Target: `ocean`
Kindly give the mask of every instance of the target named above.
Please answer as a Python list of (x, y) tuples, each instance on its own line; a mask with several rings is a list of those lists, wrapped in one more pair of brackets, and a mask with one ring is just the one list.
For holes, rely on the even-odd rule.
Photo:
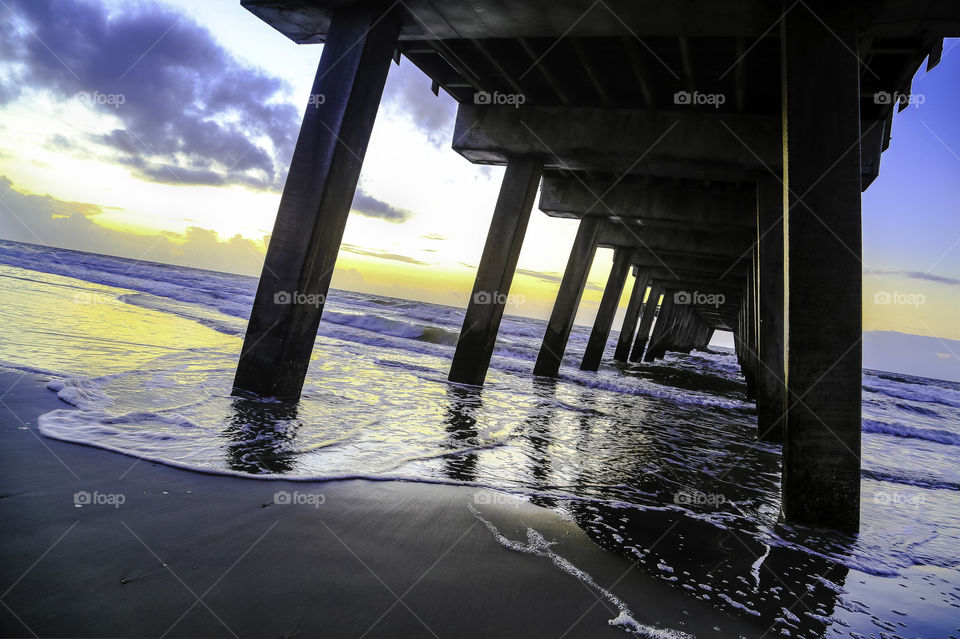
[(482, 389), (449, 383), (446, 379), (464, 309), (333, 289), (329, 295), (302, 398), (295, 404), (231, 395), (232, 381), (257, 278), (0, 241), (0, 367), (49, 375), (49, 386), (67, 404), (39, 419), (41, 434), (199, 472), (319, 482), (347, 478), (457, 484), (497, 489), (503, 504), (526, 499), (578, 524), (600, 547), (626, 556), (651, 575), (728, 613), (757, 616), (774, 637), (960, 637), (960, 383), (871, 370), (863, 370), (862, 531), (853, 536), (779, 523), (780, 447), (755, 440), (756, 417), (731, 350), (722, 348), (671, 355), (655, 364), (611, 366), (612, 343), (599, 373), (577, 369), (590, 329), (574, 327), (559, 381), (531, 375), (546, 322), (505, 315), (486, 384)]

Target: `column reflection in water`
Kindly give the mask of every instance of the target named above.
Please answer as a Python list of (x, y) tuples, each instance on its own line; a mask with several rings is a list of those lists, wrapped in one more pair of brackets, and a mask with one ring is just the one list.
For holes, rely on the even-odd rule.
[(448, 439), (443, 445), (451, 450), (456, 451), (444, 457), (444, 473), (453, 481), (474, 482), (477, 478), (477, 452), (459, 452), (477, 445), (476, 417), (482, 406), (482, 388), (456, 385), (447, 385), (447, 395), (449, 399), (446, 416), (443, 423), (445, 429), (448, 434)]
[(298, 419), (298, 402), (280, 402), (244, 397), (234, 397), (231, 403), (231, 411), (224, 434), (228, 441), (226, 448), (226, 459), (230, 469), (253, 474), (275, 473), (280, 474), (293, 470), (296, 451), (295, 441), (302, 424)]

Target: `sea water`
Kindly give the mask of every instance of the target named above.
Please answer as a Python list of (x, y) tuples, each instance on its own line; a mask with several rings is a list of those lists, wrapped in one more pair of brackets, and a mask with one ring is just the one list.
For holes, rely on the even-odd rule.
[(574, 327), (559, 381), (533, 377), (531, 372), (546, 325), (541, 321), (505, 316), (484, 388), (452, 384), (446, 380), (464, 309), (337, 290), (330, 291), (301, 400), (296, 404), (231, 395), (231, 384), (256, 286), (255, 278), (0, 241), (0, 362), (7, 368), (50, 375), (50, 386), (68, 404), (40, 418), (40, 431), (48, 437), (95, 446), (195, 471), (311, 481), (354, 477), (487, 486), (552, 509), (578, 524), (599, 546), (631, 558), (641, 570), (731, 614), (754, 616), (773, 636), (960, 637), (960, 384), (878, 371), (863, 371), (862, 531), (853, 537), (779, 522), (780, 448), (756, 440), (756, 417), (733, 354), (723, 347), (668, 357), (655, 364), (604, 366), (596, 374), (577, 370), (589, 330)]

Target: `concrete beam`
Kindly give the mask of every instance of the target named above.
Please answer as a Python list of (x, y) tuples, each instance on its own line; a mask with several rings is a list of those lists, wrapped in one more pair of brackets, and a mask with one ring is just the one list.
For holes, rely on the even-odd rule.
[(744, 256), (755, 241), (755, 232), (747, 232), (743, 230), (729, 231), (717, 230), (713, 232), (656, 228), (638, 228), (625, 222), (609, 221), (601, 226), (597, 242), (603, 246), (618, 246), (648, 248), (654, 251), (660, 249), (709, 256), (729, 258), (732, 263)]
[[(559, 3), (548, 0), (533, 0), (507, 5), (495, 0), (468, 0), (437, 2), (433, 0), (405, 0), (401, 33), (402, 41), (504, 38), (544, 38), (553, 40), (568, 37), (619, 37), (633, 40), (639, 37), (738, 38), (759, 38), (769, 35), (770, 27), (781, 18), (782, 6), (763, 0), (741, 0), (735, 3), (719, 4), (714, 0), (688, 0), (681, 5), (667, 6), (656, 0), (607, 0), (602, 8), (587, 0), (575, 0)], [(870, 4), (870, 15), (863, 25), (866, 36), (904, 38), (921, 35), (960, 36), (960, 19), (951, 0), (926, 0), (921, 3), (905, 3), (894, 0), (876, 0)], [(342, 0), (240, 0), (243, 6), (296, 43), (324, 43), (329, 27), (331, 11), (343, 5)]]
[(536, 158), (514, 158), (507, 166), (466, 314), (449, 374), (450, 381), (467, 384), (482, 385), (493, 353), (499, 328), (541, 175), (541, 164)]
[(712, 228), (741, 229), (753, 230), (756, 226), (755, 211), (755, 193), (746, 188), (704, 188), (701, 183), (685, 183), (680, 185), (657, 183), (648, 184), (632, 181), (593, 180), (549, 175), (544, 177), (539, 204), (540, 209), (549, 215), (557, 217), (581, 217), (586, 214), (615, 216), (638, 221), (650, 226), (680, 224), (689, 227), (695, 225), (707, 225)]
[(234, 382), (235, 389), (286, 399), (298, 399), (306, 374), (336, 259), (400, 26), (373, 9), (345, 8), (334, 13), (311, 93), (325, 98), (307, 107), (284, 188), (246, 334)]
[[(782, 170), (781, 123), (777, 116), (682, 110), (658, 111), (612, 108), (486, 105), (461, 103), (458, 109), (452, 147), (473, 163), (503, 165), (514, 155), (536, 155), (543, 158), (545, 169), (656, 176), (722, 181), (752, 181), (763, 175)], [(871, 154), (863, 171), (868, 176), (875, 173), (879, 160)], [(882, 141), (883, 124), (873, 120), (864, 120), (864, 130), (878, 130)]]
[(775, 116), (709, 113), (701, 111), (648, 111), (617, 109), (524, 106), (520, 107), (460, 104), (456, 119), (453, 148), (473, 163), (503, 165), (511, 155), (537, 155), (544, 158), (544, 168), (580, 171), (596, 171), (618, 175), (624, 173), (732, 181), (748, 179), (781, 167), (780, 122)]

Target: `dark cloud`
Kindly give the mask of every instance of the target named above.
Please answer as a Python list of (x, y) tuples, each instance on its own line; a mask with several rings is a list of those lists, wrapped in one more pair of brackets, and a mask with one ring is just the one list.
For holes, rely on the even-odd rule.
[(355, 193), (351, 208), (352, 211), (365, 216), (375, 218), (382, 219), (392, 223), (403, 223), (413, 215), (407, 210), (400, 209), (367, 194), (359, 187)]
[(441, 147), (450, 145), (457, 106), (456, 101), (442, 90), (438, 96), (431, 92), (431, 79), (405, 58), (398, 67), (392, 64), (384, 90), (383, 101), (386, 106), (394, 108), (406, 115), (427, 137), (434, 146)]
[(238, 184), (260, 189), (281, 189), (299, 126), (298, 110), (281, 99), (288, 87), (282, 79), (242, 66), (218, 45), (206, 29), (166, 8), (146, 4), (109, 13), (102, 5), (84, 1), (8, 0), (0, 26), (0, 59), (13, 63), (0, 81), (0, 105), (17, 97), (24, 86), (52, 91), (60, 97), (87, 101), (92, 107), (117, 115), (123, 127), (89, 140), (105, 146), (144, 179), (179, 184)]
[(364, 256), (396, 261), (418, 265), (428, 266), (428, 263), (406, 256), (392, 253), (382, 252), (367, 249), (353, 245), (345, 243), (341, 245), (341, 250)]
[(937, 275), (925, 272), (911, 271), (902, 270), (900, 271), (872, 271), (872, 273), (880, 275), (892, 275), (906, 277), (912, 279), (924, 280), (951, 286), (960, 286), (960, 279)]

